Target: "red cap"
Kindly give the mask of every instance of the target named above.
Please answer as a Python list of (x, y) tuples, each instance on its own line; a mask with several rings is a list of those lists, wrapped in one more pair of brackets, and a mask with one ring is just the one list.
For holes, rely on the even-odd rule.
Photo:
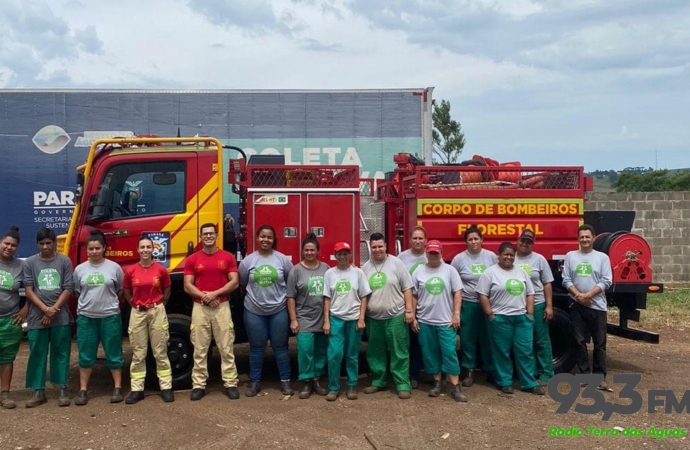
[(431, 240), (426, 243), (425, 248), (426, 252), (435, 252), (442, 253), (442, 244), (437, 240)]
[(346, 242), (339, 242), (335, 244), (333, 252), (336, 253), (343, 250), (348, 250), (346, 251), (351, 252), (351, 246)]
[(518, 239), (522, 239), (529, 240), (533, 242), (534, 242), (536, 237), (535, 233), (531, 230), (527, 229), (524, 229), (520, 235)]

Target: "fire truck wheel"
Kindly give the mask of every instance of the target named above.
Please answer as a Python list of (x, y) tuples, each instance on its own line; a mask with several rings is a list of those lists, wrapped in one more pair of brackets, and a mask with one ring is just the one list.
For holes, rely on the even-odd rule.
[(555, 374), (571, 371), (575, 364), (575, 346), (573, 329), (569, 315), (566, 311), (555, 307), (553, 317), (549, 324), (549, 332), (551, 341), (554, 369)]
[[(190, 337), (191, 317), (181, 314), (168, 314), (169, 328), (168, 355), (171, 365), (174, 389), (184, 389), (191, 386), (191, 376), (194, 363), (193, 360), (194, 349)], [(155, 375), (155, 368), (153, 372)]]

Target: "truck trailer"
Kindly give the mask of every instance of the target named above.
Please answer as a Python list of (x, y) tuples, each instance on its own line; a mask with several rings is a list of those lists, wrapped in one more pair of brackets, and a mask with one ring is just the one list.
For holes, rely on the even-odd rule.
[[(198, 226), (208, 222), (218, 224), (220, 243), (240, 259), (255, 250), (254, 232), (261, 224), (270, 224), (277, 230), (278, 250), (297, 263), (300, 259), (300, 242), (307, 232), (315, 233), (322, 245), (321, 261), (334, 265), (330, 249), (338, 241), (352, 242), (354, 263), (363, 263), (369, 258), (368, 237), (375, 231), (385, 232), (389, 252), (396, 255), (407, 248), (407, 237), (414, 226), (425, 226), (429, 237), (443, 241), (446, 261), (465, 248), (461, 238), (468, 225), (476, 223), (485, 234), (485, 247), (495, 250), (501, 241), (515, 241), (523, 229), (531, 229), (538, 237), (534, 250), (546, 256), (554, 275), (554, 319), (549, 323), (556, 372), (570, 371), (574, 364), (572, 329), (568, 313), (569, 299), (560, 285), (562, 260), (567, 252), (578, 248), (577, 227), (586, 220), (598, 227), (597, 248), (610, 254), (615, 282), (606, 294), (610, 306), (619, 307), (619, 324), (608, 324), (609, 334), (658, 344), (659, 335), (627, 326), (629, 320), (639, 320), (639, 311), (646, 307), (647, 293), (662, 292), (663, 286), (652, 281), (651, 252), (645, 240), (629, 232), (632, 221), (625, 226), (619, 213), (600, 212), (589, 218), (584, 211), (585, 193), (591, 184), (582, 167), (524, 167), (517, 164), (432, 166), (406, 152), (394, 155), (395, 168), (385, 181), (361, 177), (358, 165), (290, 165), (261, 158), (247, 158), (240, 147), (223, 145), (218, 139), (207, 137), (169, 138), (146, 137), (95, 140), (84, 163), (77, 170), (75, 205), (68, 232), (58, 237), (59, 251), (69, 256), (75, 266), (86, 260), (85, 238), (94, 230), (101, 230), (108, 239), (107, 257), (125, 266), (137, 262), (136, 244), (140, 236), (149, 236), (155, 244), (154, 259), (169, 269), (173, 283), (171, 299), (166, 306), (170, 323), (169, 353), (175, 387), (189, 384), (194, 352), (189, 336), (192, 301), (183, 291), (183, 260), (201, 247)], [(230, 302), (237, 342), (245, 341), (242, 293), (235, 291)], [(225, 185), (238, 198), (237, 230), (224, 219)], [(132, 185), (140, 186), (149, 194), (145, 209), (139, 202), (143, 197)], [(129, 312), (125, 306), (122, 319), (126, 324)]]

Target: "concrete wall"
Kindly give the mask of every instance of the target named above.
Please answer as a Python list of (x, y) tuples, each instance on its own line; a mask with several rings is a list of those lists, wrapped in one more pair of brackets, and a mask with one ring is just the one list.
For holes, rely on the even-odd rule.
[(652, 264), (654, 281), (668, 283), (690, 283), (690, 192), (613, 193), (599, 192), (592, 192), (587, 195), (589, 201), (585, 202), (585, 210), (634, 210), (636, 214), (632, 232), (640, 235), (646, 239), (651, 246), (653, 258)]

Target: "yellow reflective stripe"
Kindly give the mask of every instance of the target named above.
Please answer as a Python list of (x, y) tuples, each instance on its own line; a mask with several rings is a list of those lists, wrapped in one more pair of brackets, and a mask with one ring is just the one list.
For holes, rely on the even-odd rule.
[(223, 373), (222, 375), (222, 379), (225, 380), (232, 380), (238, 377), (238, 373), (236, 370), (232, 370), (234, 371)]
[(141, 379), (145, 379), (146, 375), (146, 371), (142, 371), (144, 372), (130, 372), (130, 377), (133, 379), (139, 380)]
[(169, 328), (169, 323), (165, 323), (163, 324), (162, 325), (162, 329), (164, 330), (168, 330)]
[(133, 332), (132, 328), (128, 328), (128, 334), (130, 334), (130, 336)]
[(171, 369), (166, 369), (162, 370), (157, 370), (157, 374), (159, 377), (166, 376), (170, 376), (172, 373)]
[(231, 321), (229, 324), (229, 329), (232, 329), (230, 330), (234, 329), (234, 323)]
[(190, 331), (194, 329), (194, 324), (191, 324), (190, 327)]

